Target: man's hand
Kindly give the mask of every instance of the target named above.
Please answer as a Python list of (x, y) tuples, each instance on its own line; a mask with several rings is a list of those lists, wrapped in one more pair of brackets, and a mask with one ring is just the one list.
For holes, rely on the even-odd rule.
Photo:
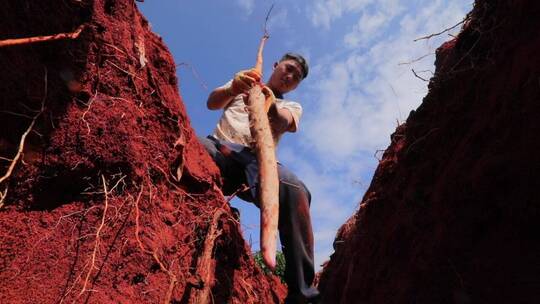
[(263, 86), (262, 90), (261, 90), (265, 97), (265, 107), (267, 114), (271, 106), (273, 106), (275, 103), (275, 96), (272, 90), (267, 86)]
[(249, 70), (244, 70), (237, 73), (235, 75), (228, 93), (232, 96), (235, 96), (242, 93), (245, 93), (255, 84), (261, 81), (261, 76), (254, 68)]
[(272, 133), (276, 135), (281, 134), (287, 131), (291, 130), (291, 126), (293, 125), (293, 118), (290, 110), (286, 109), (279, 109), (276, 105), (275, 100), (275, 96), (272, 90), (267, 86), (263, 86), (262, 92), (265, 96), (265, 107), (267, 111)]

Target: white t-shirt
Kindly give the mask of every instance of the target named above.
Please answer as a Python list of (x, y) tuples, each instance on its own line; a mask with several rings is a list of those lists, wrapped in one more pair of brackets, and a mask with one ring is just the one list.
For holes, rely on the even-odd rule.
[[(243, 100), (245, 94), (238, 95), (225, 107), (221, 117), (214, 131), (214, 136), (219, 139), (251, 147), (253, 140), (251, 136), (249, 125), (249, 119), (246, 105)], [(276, 98), (276, 106), (280, 109), (285, 108), (291, 112), (293, 119), (293, 127), (288, 131), (295, 132), (298, 128), (300, 118), (302, 114), (302, 108), (299, 103)], [(273, 134), (276, 146), (283, 133), (279, 134)], [(229, 88), (233, 81), (230, 81), (221, 88)]]

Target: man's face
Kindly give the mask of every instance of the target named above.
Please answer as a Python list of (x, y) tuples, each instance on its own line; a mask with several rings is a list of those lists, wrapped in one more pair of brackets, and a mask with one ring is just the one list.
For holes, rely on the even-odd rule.
[(278, 63), (274, 66), (274, 70), (267, 84), (273, 89), (283, 94), (287, 93), (293, 90), (298, 86), (301, 81), (303, 76), (302, 69), (300, 65), (297, 61), (291, 59), (287, 59)]

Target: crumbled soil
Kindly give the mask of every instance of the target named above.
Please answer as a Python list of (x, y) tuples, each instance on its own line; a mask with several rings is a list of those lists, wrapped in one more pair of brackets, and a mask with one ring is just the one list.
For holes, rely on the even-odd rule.
[(477, 0), (460, 34), (437, 50), (436, 72), (429, 85), (429, 92), (418, 109), (412, 112), (404, 125), (398, 126), (357, 212), (339, 231), (334, 244), (335, 252), (321, 274), (319, 286), (327, 303), (536, 303), (540, 297), (540, 243), (536, 240), (540, 222), (539, 193), (540, 151), (540, 55), (540, 2), (531, 0), (507, 1)]
[[(0, 171), (3, 176), (17, 151), (21, 137), (36, 115), (35, 123), (24, 144), (24, 153), (6, 182), (0, 184), (0, 191), (8, 191), (0, 214), (0, 303), (191, 303), (208, 285), (213, 303), (279, 303), (287, 289), (275, 276), (265, 276), (254, 262), (227, 203), (219, 189), (219, 171), (197, 140), (179, 94), (173, 58), (160, 38), (151, 32), (147, 23), (131, 0), (36, 1), (8, 0), (0, 3), (0, 39), (40, 36), (71, 32), (83, 24), (84, 28), (79, 38), (0, 48), (0, 157)], [(223, 210), (224, 214), (215, 221), (217, 235), (208, 268), (197, 267), (214, 214)], [(200, 281), (206, 271), (210, 273), (210, 282)]]

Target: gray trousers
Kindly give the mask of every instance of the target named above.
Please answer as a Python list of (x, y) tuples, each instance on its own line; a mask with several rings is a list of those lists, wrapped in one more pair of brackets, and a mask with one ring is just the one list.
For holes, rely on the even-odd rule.
[[(279, 189), (279, 221), (278, 226), (282, 249), (286, 261), (285, 270), (285, 278), (289, 292), (285, 303), (302, 303), (315, 301), (319, 294), (318, 290), (311, 286), (314, 278), (313, 253), (313, 236), (309, 209), (311, 198), (311, 194), (305, 185), (290, 171), (278, 162), (278, 173), (280, 182)], [(198, 138), (220, 169), (223, 180), (223, 191), (225, 195), (230, 195), (239, 189), (244, 184), (250, 187), (250, 190), (238, 193), (239, 197), (258, 206), (257, 196), (258, 186), (258, 166), (256, 157), (250, 148), (240, 145), (219, 140), (210, 136), (206, 138)]]

